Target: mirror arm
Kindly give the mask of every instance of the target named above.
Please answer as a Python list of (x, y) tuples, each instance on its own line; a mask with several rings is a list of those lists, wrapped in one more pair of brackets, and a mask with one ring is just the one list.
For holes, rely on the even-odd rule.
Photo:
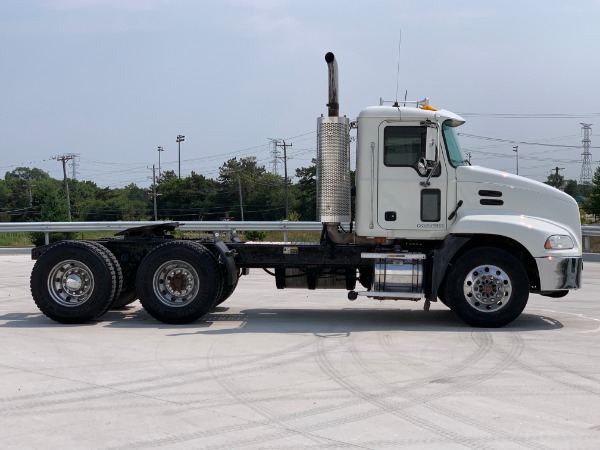
[(433, 174), (437, 169), (439, 165), (439, 161), (438, 159), (433, 167), (429, 169), (429, 173), (426, 181), (422, 181), (421, 180), (420, 185), (424, 186), (428, 186), (431, 184), (430, 181), (431, 178)]

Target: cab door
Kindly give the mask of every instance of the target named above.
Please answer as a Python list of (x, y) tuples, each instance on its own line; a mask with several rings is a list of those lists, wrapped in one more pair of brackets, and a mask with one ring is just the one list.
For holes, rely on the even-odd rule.
[(431, 238), (438, 234), (443, 235), (447, 226), (446, 218), (447, 190), (448, 177), (443, 159), (443, 152), (437, 150), (437, 162), (432, 169), (433, 173), (427, 185), (427, 174), (420, 174), (418, 168), (419, 160), (426, 157), (427, 131), (431, 124), (387, 122), (381, 122), (379, 128), (377, 162), (377, 223), (383, 230), (391, 230), (387, 234), (396, 237), (418, 237)]

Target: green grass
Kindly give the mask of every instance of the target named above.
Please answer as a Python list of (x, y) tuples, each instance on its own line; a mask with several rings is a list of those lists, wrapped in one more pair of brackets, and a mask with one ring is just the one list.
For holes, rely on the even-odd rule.
[[(0, 233), (0, 247), (13, 247), (32, 246), (33, 244), (30, 233)], [(97, 239), (114, 236), (115, 232), (103, 231), (98, 231), (96, 232), (83, 232), (75, 233), (75, 239)]]
[(10, 247), (31, 246), (32, 244), (28, 234), (26, 233), (0, 233), (0, 247)]

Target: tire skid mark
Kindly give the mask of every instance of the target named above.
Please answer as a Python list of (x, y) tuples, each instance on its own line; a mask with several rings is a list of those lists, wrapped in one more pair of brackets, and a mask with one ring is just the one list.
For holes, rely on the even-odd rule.
[[(210, 437), (246, 431), (268, 426), (271, 422), (265, 418), (254, 422), (179, 435), (168, 438), (135, 442), (118, 448), (146, 448), (162, 446), (177, 442), (186, 442), (204, 439)], [(334, 412), (366, 403), (362, 398), (354, 396), (353, 398), (335, 404), (287, 414), (277, 417), (278, 421), (284, 422), (298, 420), (323, 414)], [(311, 432), (356, 422), (386, 414), (380, 407), (374, 406), (373, 410), (354, 413), (347, 413), (336, 418), (320, 420), (309, 427)], [(210, 445), (211, 450), (241, 447), (258, 444), (263, 448), (267, 442), (285, 437), (285, 431), (270, 433), (262, 433), (260, 437), (234, 440), (228, 439), (226, 444), (220, 445)], [(478, 345), (479, 350), (465, 358), (466, 361), (474, 362), (482, 358), (489, 352), (492, 343), (491, 334), (478, 332), (475, 341)], [(422, 401), (431, 401), (454, 393), (456, 389), (442, 383), (444, 388), (434, 394), (422, 396)], [(417, 386), (421, 386), (440, 378), (441, 374), (436, 373), (425, 380), (419, 380), (404, 387), (410, 390)], [(494, 442), (505, 443), (506, 439), (489, 438), (471, 438), (472, 443), (481, 441), (481, 447)], [(543, 439), (547, 436), (533, 436), (522, 437), (522, 442), (532, 442), (534, 447), (536, 439)], [(396, 409), (407, 408), (414, 405), (411, 401), (396, 405)], [(469, 367), (469, 362), (462, 361), (449, 367)], [(442, 436), (437, 440), (428, 440), (423, 442), (438, 442), (447, 443), (447, 439)], [(516, 344), (522, 343), (522, 340), (515, 339)], [(519, 344), (515, 352), (520, 354)], [(510, 361), (506, 361), (507, 367)]]
[(387, 395), (369, 393), (364, 387), (351, 382), (344, 374), (337, 370), (327, 355), (327, 350), (324, 343), (319, 343), (320, 351), (318, 355), (318, 363), (324, 373), (328, 375), (331, 380), (343, 387), (350, 393), (368, 403), (372, 404), (381, 410), (381, 414), (392, 414), (409, 423), (419, 428), (424, 429), (456, 444), (463, 445), (470, 448), (478, 449), (487, 448), (469, 438), (435, 424), (431, 423), (408, 412), (403, 410), (416, 404), (411, 401), (405, 401), (399, 404), (394, 404), (386, 399)]
[[(439, 375), (434, 377), (429, 376), (423, 379), (419, 382), (420, 386), (434, 381), (442, 379), (442, 375), (446, 375), (449, 373), (457, 373), (469, 367), (485, 357), (491, 350), (493, 342), (492, 334), (488, 332), (477, 332), (477, 339), (473, 339), (473, 334), (471, 337), (477, 345), (477, 349), (465, 358), (460, 360), (441, 370)], [(400, 360), (404, 363), (410, 365), (414, 365), (414, 361), (403, 352), (401, 352), (399, 346), (395, 344), (395, 339), (380, 339), (384, 350), (389, 355)], [(428, 367), (425, 363), (417, 363), (421, 366)]]
[[(164, 406), (173, 408), (164, 410), (164, 414), (177, 414), (181, 407), (185, 407), (186, 411), (203, 410), (231, 406), (238, 403), (234, 399), (215, 396), (214, 397), (200, 400), (195, 400), (171, 401)], [(256, 390), (247, 393), (254, 395), (253, 401), (267, 402), (274, 401), (280, 401), (290, 398), (297, 398), (301, 395), (307, 395), (303, 392), (296, 392), (288, 394), (279, 395), (270, 389)], [(335, 391), (322, 391), (311, 393), (310, 399), (318, 401), (328, 401), (339, 399), (339, 395), (340, 387)], [(0, 413), (0, 417), (10, 415), (10, 417), (30, 414), (30, 411), (26, 409), (11, 409)], [(47, 409), (39, 413), (46, 414), (55, 414), (72, 412), (72, 408), (65, 406), (61, 408)], [(178, 393), (177, 396), (188, 399), (193, 396), (198, 395), (198, 390), (188, 392)], [(139, 403), (140, 407), (156, 406), (157, 399), (148, 396), (149, 403), (145, 404)], [(107, 410), (114, 409), (114, 406), (102, 407), (104, 406), (88, 407), (86, 405), (86, 410), (90, 409)], [(119, 406), (130, 408), (133, 404), (128, 402), (126, 406)], [(114, 394), (116, 395), (128, 394), (124, 391)], [(60, 400), (57, 404), (61, 405), (65, 403)], [(98, 399), (109, 398), (99, 396)]]
[[(141, 441), (112, 447), (108, 450), (125, 450), (167, 446), (179, 443), (205, 439), (227, 433), (233, 433), (246, 431), (268, 425), (266, 419), (261, 421), (243, 424), (231, 427), (218, 428), (207, 431), (200, 431), (151, 440)], [(419, 439), (410, 438), (391, 441), (376, 441), (365, 443), (360, 442), (336, 445), (332, 448), (362, 448), (361, 444), (370, 449), (380, 447), (379, 442), (397, 447), (405, 446), (412, 447), (418, 445), (439, 444), (437, 448), (445, 448), (448, 443), (447, 439), (440, 437), (431, 437)], [(194, 448), (206, 448), (212, 450), (228, 449), (239, 447), (243, 448), (257, 444), (262, 448), (266, 448), (266, 442), (283, 438), (288, 435), (282, 431), (274, 433), (264, 433), (257, 437), (235, 440), (229, 440), (223, 444), (207, 444), (203, 446), (199, 442)], [(541, 440), (547, 440), (552, 442), (565, 441), (564, 449), (573, 445), (573, 434), (530, 434), (522, 439), (533, 442)], [(353, 415), (351, 419), (341, 423), (339, 420), (316, 424), (310, 428), (314, 431), (346, 423), (376, 416), (382, 414), (379, 409), (376, 413), (364, 413)], [(470, 439), (476, 443), (481, 443), (481, 446), (495, 444), (497, 449), (507, 442), (503, 438), (497, 439), (493, 437), (474, 437)], [(593, 433), (586, 436), (577, 436), (578, 441), (598, 441), (598, 436)], [(298, 448), (298, 445), (290, 448)]]
[[(144, 392), (164, 388), (169, 388), (212, 379), (206, 368), (199, 369), (182, 370), (167, 374), (126, 381), (113, 382), (102, 385), (94, 385), (85, 381), (62, 378), (66, 381), (86, 384), (85, 386), (48, 392), (0, 398), (0, 416), (3, 412), (17, 409), (22, 409), (28, 407), (35, 407), (95, 399), (124, 394), (138, 394), (142, 396)], [(220, 369), (236, 368), (231, 373), (241, 373), (280, 365), (284, 362), (263, 363), (263, 362), (283, 356), (287, 357), (287, 362), (291, 362), (312, 357), (315, 352), (292, 356), (288, 355), (314, 345), (315, 341), (320, 339), (317, 335), (293, 346), (264, 355), (257, 355), (238, 361), (221, 364)], [(109, 392), (79, 396), (77, 398), (42, 401), (38, 399), (75, 394), (89, 394), (100, 390)], [(154, 385), (123, 389), (120, 388), (140, 383), (149, 383), (157, 380), (162, 382)], [(9, 405), (10, 402), (19, 402), (25, 400), (37, 400), (30, 405)], [(179, 381), (174, 381), (172, 377), (188, 377)], [(195, 375), (195, 378), (189, 378), (190, 375)], [(256, 362), (260, 362), (264, 364), (256, 365)], [(170, 378), (166, 382), (165, 378)]]
[[(381, 439), (361, 443), (371, 449), (388, 448), (413, 448), (420, 445), (427, 445), (431, 446), (436, 445), (432, 448), (444, 448), (448, 445), (447, 441), (437, 438), (406, 438), (408, 439), (390, 440)], [(573, 435), (547, 435), (541, 434), (533, 437), (533, 439), (540, 440), (567, 441), (561, 448), (573, 448)], [(587, 441), (592, 441), (597, 444), (598, 436), (582, 436), (581, 439)], [(278, 446), (275, 450), (297, 450), (297, 447)], [(490, 443), (502, 443), (494, 439), (482, 438), (474, 438), (474, 440), (480, 439)], [(314, 447), (307, 446), (302, 449), (309, 449), (313, 448), (318, 449)], [(268, 449), (269, 447), (262, 446), (263, 449)], [(593, 448), (595, 447), (587, 446), (584, 448)]]
[[(378, 387), (383, 387), (387, 390), (384, 394), (387, 398), (391, 395), (401, 395), (411, 400), (414, 404), (431, 409), (437, 413), (476, 429), (485, 431), (491, 435), (509, 442), (527, 446), (531, 448), (547, 448), (542, 446), (527, 444), (520, 438), (514, 437), (487, 425), (485, 421), (465, 415), (455, 410), (431, 404), (430, 400), (423, 400), (422, 396), (418, 395), (414, 389), (408, 389), (387, 381), (372, 370), (364, 359), (356, 345), (352, 342), (351, 352), (358, 366), (364, 374), (374, 381)], [(468, 381), (460, 381), (452, 383), (451, 387), (454, 392), (470, 387), (474, 383), (491, 378), (501, 372), (516, 360), (522, 352), (524, 345), (522, 339), (513, 339), (511, 341), (511, 348), (504, 359), (489, 371), (483, 372), (477, 375), (469, 375)], [(456, 372), (468, 367), (461, 363), (457, 366)], [(488, 353), (490, 347), (488, 343), (485, 347), (484, 354)], [(490, 342), (489, 333), (483, 341)], [(446, 391), (444, 395), (453, 394)]]
[[(264, 418), (260, 420), (242, 424), (183, 434), (166, 438), (162, 438), (131, 443), (116, 447), (113, 449), (124, 449), (145, 448), (165, 446), (170, 444), (200, 440), (225, 434), (237, 433), (268, 426), (270, 422)], [(203, 446), (195, 444), (194, 448), (208, 448), (215, 450), (249, 446), (253, 444), (259, 444), (261, 448), (265, 448), (265, 443), (286, 437), (286, 433), (282, 432), (264, 433), (259, 437), (234, 440), (228, 439), (226, 444), (212, 444)], [(310, 431), (316, 431), (363, 420), (379, 416), (386, 413), (379, 408), (370, 411), (347, 414), (336, 419), (322, 420), (310, 426)], [(320, 407), (309, 411), (291, 413), (279, 417), (278, 420), (283, 421), (294, 420), (338, 410), (360, 404), (364, 404), (364, 400), (355, 398), (341, 403), (337, 406)], [(548, 435), (544, 434), (530, 435), (522, 438), (525, 442), (529, 441), (533, 442), (544, 439), (563, 439), (568, 442), (572, 435)], [(399, 440), (397, 444), (427, 444), (434, 443), (447, 444), (447, 440), (442, 437), (438, 438), (432, 437), (420, 440)], [(487, 445), (497, 442), (501, 445), (506, 442), (505, 439), (497, 439), (493, 437), (477, 438), (473, 437), (471, 441)], [(436, 396), (441, 399), (444, 395), (442, 391)], [(367, 448), (377, 448), (369, 444)]]
[[(322, 447), (329, 444), (338, 445), (342, 443), (323, 436), (318, 436), (311, 432), (294, 426), (288, 421), (280, 419), (278, 413), (265, 406), (264, 403), (248, 397), (250, 396), (250, 392), (246, 389), (240, 387), (234, 379), (228, 374), (220, 373), (218, 368), (211, 367), (210, 362), (218, 357), (213, 347), (209, 360), (209, 368), (213, 374), (213, 378), (229, 395), (235, 402), (235, 404), (240, 404), (255, 412), (266, 420), (271, 427), (274, 426), (281, 429), (285, 437), (291, 434), (297, 435), (307, 439)], [(265, 438), (261, 435), (261, 441)], [(290, 398), (286, 396), (281, 399)], [(353, 340), (351, 338), (346, 340)]]
[[(303, 411), (286, 414), (277, 419), (281, 421), (287, 421), (298, 420), (313, 416), (329, 413), (359, 405), (364, 404), (363, 400), (354, 396), (350, 399), (333, 405), (328, 405)], [(316, 427), (312, 425), (311, 430), (322, 429), (362, 420), (377, 416), (385, 413), (378, 408), (371, 411), (348, 414), (339, 418), (322, 421)], [(492, 341), (491, 334), (487, 333), (480, 333), (479, 345), (477, 351), (470, 355), (463, 361), (459, 362), (453, 366), (466, 368), (474, 362), (484, 357), (491, 347)], [(439, 379), (442, 374), (437, 373), (427, 378), (415, 381), (404, 387), (408, 390), (421, 386), (427, 385), (433, 381)], [(263, 443), (269, 440), (281, 438), (283, 436), (280, 432), (269, 436), (263, 435), (261, 439), (255, 442), (247, 440), (235, 441), (241, 446), (254, 443)], [(254, 425), (244, 426), (245, 429), (268, 425), (268, 421), (262, 421)], [(222, 431), (223, 433), (234, 432), (238, 430), (237, 426), (235, 429), (226, 429)], [(189, 440), (198, 439), (198, 435), (190, 435)], [(144, 445), (154, 445), (150, 442), (145, 442)], [(233, 442), (229, 441), (228, 445), (234, 446)], [(444, 368), (444, 373), (448, 368)]]
[[(124, 449), (157, 447), (180, 442), (199, 441), (211, 437), (257, 429), (270, 425), (270, 420), (262, 419), (257, 421), (183, 434), (166, 438), (146, 440), (127, 444), (116, 448)], [(338, 418), (320, 420), (309, 427), (312, 432), (376, 417), (388, 413), (376, 406), (373, 410), (353, 413), (347, 413)], [(296, 420), (349, 408), (353, 406), (365, 403), (363, 399), (355, 397), (340, 403), (287, 414), (277, 417), (277, 421), (284, 422)], [(260, 437), (234, 440), (228, 438), (226, 444), (208, 445), (213, 450), (247, 446), (257, 444), (264, 448), (267, 442), (285, 437), (286, 433), (282, 432), (262, 433)], [(479, 350), (465, 359), (473, 363), (482, 358), (490, 351), (492, 341), (490, 333), (477, 332), (477, 338), (473, 338), (478, 345)], [(530, 434), (521, 438), (522, 442), (531, 442), (534, 447), (537, 441), (558, 439), (568, 441), (574, 437), (570, 435), (564, 435)], [(521, 352), (522, 339), (518, 337), (513, 339), (514, 348), (506, 354), (507, 358), (501, 359), (507, 367), (511, 364), (511, 358), (516, 358)], [(432, 438), (420, 440), (399, 440), (398, 444), (427, 444), (434, 443), (447, 444), (447, 439), (442, 436), (438, 438)], [(471, 442), (476, 443), (480, 442), (482, 446), (497, 443), (501, 445), (507, 443), (504, 437), (498, 439), (494, 436), (483, 438), (471, 438)], [(449, 387), (434, 394), (421, 396), (421, 400), (425, 402), (440, 398), (456, 392), (455, 388)], [(417, 386), (439, 379), (442, 374), (435, 374), (426, 379), (407, 385), (405, 389), (412, 389)], [(469, 367), (469, 362), (462, 361), (449, 367)], [(413, 405), (409, 402), (394, 406), (398, 409), (406, 408)], [(446, 387), (446, 383), (439, 385)]]
[[(577, 391), (596, 396), (600, 396), (600, 389), (592, 386), (588, 386), (562, 380), (552, 372), (537, 368), (529, 364), (519, 360), (518, 367), (534, 375), (559, 384)], [(559, 372), (563, 372), (598, 384), (600, 380), (592, 376), (578, 372), (570, 366), (561, 363), (547, 357), (538, 350), (532, 348), (528, 348), (529, 352), (534, 354), (540, 359), (548, 363), (553, 367), (559, 369)]]

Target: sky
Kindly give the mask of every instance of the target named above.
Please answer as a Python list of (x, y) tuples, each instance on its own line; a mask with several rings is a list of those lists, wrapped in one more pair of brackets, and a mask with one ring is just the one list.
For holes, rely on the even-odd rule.
[[(62, 166), (56, 156), (77, 153), (76, 179), (94, 181), (98, 186), (115, 188), (134, 183), (142, 187), (151, 185), (152, 165), (159, 166), (159, 145), (161, 169), (179, 171), (177, 135), (185, 135), (180, 158), (182, 176), (195, 172), (215, 179), (219, 168), (228, 158), (253, 156), (269, 170), (274, 170), (271, 139), (284, 139), (288, 144), (288, 173), (293, 175), (295, 167), (308, 167), (316, 153), (316, 117), (327, 113), (327, 68), (323, 55), (332, 50), (339, 64), (340, 113), (354, 119), (365, 107), (379, 104), (379, 98), (418, 100), (428, 97), (433, 106), (462, 114), (468, 121), (458, 129), (464, 149), (471, 154), (471, 163), (515, 173), (518, 158), (519, 174), (543, 182), (556, 166), (565, 178), (579, 180), (582, 167), (582, 123), (593, 123), (591, 139), (592, 173), (600, 156), (600, 137), (595, 137), (596, 126), (600, 131), (600, 59), (596, 56), (599, 39), (600, 1), (510, 0), (495, 1), (303, 0), (0, 0), (0, 176), (20, 166), (39, 168), (62, 180)], [(278, 159), (278, 173), (283, 175), (282, 159)]]

